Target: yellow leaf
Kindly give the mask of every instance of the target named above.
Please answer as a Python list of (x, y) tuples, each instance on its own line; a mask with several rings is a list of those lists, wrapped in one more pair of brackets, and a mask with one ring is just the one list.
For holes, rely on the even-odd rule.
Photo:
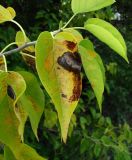
[(16, 12), (15, 11), (12, 7), (8, 7), (7, 9), (10, 13), (12, 17), (13, 20), (16, 15)]
[[(13, 13), (11, 14), (9, 10), (5, 8), (2, 5), (0, 5), (0, 23), (6, 22), (6, 21), (11, 21), (14, 18), (12, 16)], [(12, 12), (13, 12), (13, 11)]]

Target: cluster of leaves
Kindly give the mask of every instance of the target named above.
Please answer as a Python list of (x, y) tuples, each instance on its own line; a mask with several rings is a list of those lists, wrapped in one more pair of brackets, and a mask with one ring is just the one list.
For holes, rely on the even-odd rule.
[[(102, 61), (100, 57), (95, 51), (92, 42), (89, 40), (83, 40), (82, 36), (78, 32), (73, 29), (68, 29), (62, 28), (63, 32), (58, 34), (53, 37), (50, 32), (45, 32), (41, 33), (37, 41), (36, 48), (36, 61), (37, 71), (41, 80), (43, 85), (51, 97), (55, 106), (57, 110), (60, 123), (61, 127), (61, 131), (63, 140), (66, 141), (67, 134), (68, 132), (68, 128), (72, 114), (76, 107), (78, 102), (81, 91), (81, 81), (80, 72), (75, 68), (70, 69), (70, 74), (63, 64), (61, 66), (57, 64), (58, 58), (64, 58), (63, 55), (65, 53), (71, 53), (75, 57), (78, 51), (79, 51), (84, 69), (89, 80), (92, 86), (99, 104), (99, 106), (101, 111), (102, 98), (105, 82), (105, 77), (104, 72), (105, 72)], [(41, 103), (42, 92), (39, 86), (32, 88), (35, 91), (31, 91), (31, 85), (33, 81), (37, 84), (38, 83), (34, 78), (30, 84), (29, 81), (30, 74), (26, 72), (20, 72), (27, 84), (27, 89), (22, 86), (20, 93), (18, 89), (13, 82), (7, 81), (6, 83), (2, 81), (3, 89), (5, 86), (5, 94), (9, 100), (4, 100), (9, 102), (14, 110), (20, 124), (17, 124), (18, 130), (19, 135), (21, 136), (21, 140), (23, 140), (23, 131), (25, 122), (28, 115), (31, 122), (32, 128), (37, 138), (37, 129), (38, 123), (42, 114), (44, 105), (43, 102), (39, 107), (39, 103)], [(84, 28), (90, 32), (102, 41), (104, 42), (119, 54), (127, 61), (126, 51), (126, 47), (123, 39), (119, 32), (112, 26), (108, 23), (104, 21), (97, 18), (95, 20), (94, 18), (88, 20), (85, 24)], [(97, 10), (111, 4), (115, 1), (110, 1), (106, 3), (103, 1), (97, 6), (91, 2), (91, 5), (78, 7), (79, 2), (77, 3), (73, 0), (72, 3), (72, 9), (75, 14), (87, 12)], [(31, 150), (30, 154), (36, 159), (41, 159), (35, 152), (26, 146), (22, 145), (22, 150), (15, 149), (13, 152), (16, 158), (28, 158), (28, 154), (23, 156), (24, 150)], [(16, 42), (18, 46), (22, 45), (24, 43), (28, 41), (22, 29), (23, 35), (19, 32), (16, 37)], [(11, 21), (17, 23), (13, 19), (15, 15), (14, 9), (10, 8), (9, 13), (12, 16), (3, 16), (8, 14), (3, 14), (2, 20), (7, 21)], [(49, 110), (45, 110), (45, 119), (49, 113), (52, 118), (51, 121), (52, 122), (56, 121), (57, 117), (54, 112), (52, 112)], [(34, 48), (28, 48), (22, 51), (23, 57), (27, 60), (25, 57), (26, 53), (30, 54), (34, 56)], [(72, 117), (69, 133), (70, 135), (72, 130), (76, 120), (75, 116)], [(9, 76), (14, 77), (18, 77), (13, 75), (19, 73), (9, 72), (5, 74), (5, 79), (10, 79)], [(13, 145), (6, 142), (4, 137), (0, 140), (7, 145), (11, 149), (15, 148)], [(112, 41), (108, 41), (105, 36), (100, 35), (101, 32), (105, 33)], [(40, 98), (36, 100), (35, 93), (37, 87), (38, 91), (39, 89), (38, 94)], [(5, 149), (5, 158), (8, 153), (9, 148)], [(4, 8), (1, 8), (3, 13), (8, 11)], [(47, 126), (51, 123), (47, 121), (44, 125)], [(22, 106), (26, 106), (27, 104), (32, 107), (27, 108)], [(17, 144), (21, 146), (18, 139), (15, 145)], [(65, 86), (66, 82), (69, 87), (68, 90)], [(73, 78), (77, 81), (74, 84)], [(81, 4), (85, 4), (84, 0)], [(3, 101), (0, 105), (4, 105)], [(73, 92), (74, 88), (77, 90)], [(22, 83), (19, 85), (24, 86)], [(47, 53), (44, 55), (41, 53)], [(29, 61), (29, 62), (31, 66), (31, 61)], [(34, 123), (34, 117), (36, 118)], [(59, 68), (59, 71), (56, 70)], [(3, 77), (3, 74), (0, 75)], [(52, 128), (52, 125), (49, 127)], [(4, 57), (3, 60), (4, 63)]]

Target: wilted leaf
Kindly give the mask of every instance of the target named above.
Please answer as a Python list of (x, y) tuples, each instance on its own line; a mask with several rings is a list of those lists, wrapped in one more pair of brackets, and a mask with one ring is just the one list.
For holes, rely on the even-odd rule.
[[(31, 56), (35, 56), (35, 50), (34, 46), (30, 46), (26, 48), (21, 51), (22, 54), (23, 52), (22, 56), (25, 61), (26, 62), (28, 66), (35, 70), (35, 58), (30, 57), (31, 54)], [(20, 31), (18, 31), (16, 35), (16, 40), (15, 40), (18, 46), (19, 47), (23, 45), (24, 43), (25, 45), (25, 40), (22, 32)], [(27, 42), (31, 42), (30, 41), (27, 37)], [(30, 55), (29, 56), (25, 55), (26, 54)]]
[(103, 64), (100, 57), (94, 50), (92, 46), (90, 41), (88, 40), (84, 40), (80, 42), (79, 47), (79, 52), (81, 56), (83, 66), (86, 74), (94, 91), (95, 94), (99, 105), (100, 110), (101, 110), (102, 98), (103, 93), (104, 91), (105, 75)]
[[(36, 48), (36, 58), (37, 70), (40, 78), (45, 88), (51, 97), (55, 105), (57, 111), (61, 127), (62, 137), (65, 143), (67, 137), (68, 129), (68, 128), (72, 114), (76, 107), (81, 93), (81, 83), (80, 68), (78, 60), (77, 48), (77, 44), (76, 39), (71, 33), (62, 32), (56, 35), (55, 39), (54, 40), (49, 32), (45, 32), (41, 33), (37, 41)], [(66, 64), (70, 62), (70, 67)], [(69, 59), (71, 60), (68, 62), (68, 58)]]
[(76, 13), (81, 13), (95, 11), (108, 6), (114, 3), (116, 1), (114, 0), (72, 0), (71, 6), (73, 11), (76, 15)]
[(96, 18), (92, 18), (88, 20), (85, 24), (85, 28), (95, 36), (110, 47), (111, 48), (121, 56), (128, 62), (127, 54), (127, 50), (125, 42), (122, 36), (116, 28), (109, 23), (103, 20)]
[(0, 70), (5, 71), (5, 66), (4, 59), (1, 55), (0, 57)]

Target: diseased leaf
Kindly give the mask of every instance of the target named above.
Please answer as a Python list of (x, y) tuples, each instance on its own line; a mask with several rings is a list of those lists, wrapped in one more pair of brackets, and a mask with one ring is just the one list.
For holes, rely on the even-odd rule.
[[(15, 72), (0, 72), (0, 141), (4, 144), (9, 147), (16, 158), (16, 159), (25, 160), (30, 160), (28, 159), (37, 160), (44, 160), (44, 158), (43, 158), (36, 153), (35, 150), (30, 147), (26, 145), (21, 142), (20, 136), (18, 133), (18, 128), (20, 124), (18, 120), (19, 117), (16, 117), (19, 115), (15, 113), (15, 108), (14, 108), (17, 103), (17, 102), (25, 90), (26, 85), (24, 80), (21, 75)], [(12, 89), (16, 96), (16, 98), (14, 99), (7, 94), (7, 87), (9, 84), (12, 88)]]
[[(10, 11), (2, 6), (1, 4), (0, 6), (0, 23), (7, 22), (5, 21), (10, 21), (15, 17), (12, 16), (13, 12), (13, 8), (12, 10), (12, 12), (10, 7)], [(11, 11), (12, 13), (9, 12)]]
[[(19, 135), (18, 134), (18, 128), (15, 127), (20, 125), (15, 114), (14, 109), (17, 100), (18, 100), (25, 90), (26, 87), (25, 82), (21, 76), (18, 73), (14, 72), (8, 72), (10, 73), (4, 72), (0, 72), (0, 87), (1, 85), (0, 92), (0, 128), (1, 130), (0, 135), (0, 139), (1, 141), (9, 146), (13, 147), (15, 146), (11, 143), (18, 143), (20, 139)], [(15, 94), (16, 98), (14, 99), (8, 95), (8, 86), (10, 86)]]
[(125, 42), (122, 36), (116, 28), (109, 23), (103, 20), (96, 18), (92, 18), (90, 19), (86, 22), (84, 27), (95, 36), (100, 40), (106, 44), (121, 56), (128, 62), (127, 54), (127, 50)]
[(5, 66), (4, 59), (1, 55), (0, 60), (0, 70), (5, 71)]
[(75, 68), (79, 68), (78, 64), (77, 43), (75, 36), (73, 34), (65, 32), (62, 32), (56, 35), (54, 40), (52, 37), (50, 33), (48, 32), (45, 32), (41, 33), (37, 41), (36, 48), (36, 65), (39, 76), (45, 88), (51, 97), (55, 105), (56, 109), (58, 113), (59, 122), (60, 122), (62, 138), (63, 138), (64, 142), (66, 142), (67, 135), (68, 131), (68, 128), (72, 114), (76, 107), (81, 93), (81, 79), (80, 72)]
[(99, 106), (101, 112), (102, 96), (104, 91), (105, 75), (103, 64), (99, 55), (94, 51), (90, 41), (88, 40), (82, 40), (79, 45), (79, 51), (82, 61), (83, 66), (88, 79), (89, 79), (91, 85), (93, 89), (97, 99)]
[(72, 0), (71, 6), (73, 11), (75, 14), (80, 13), (95, 11), (108, 6), (113, 4), (115, 1), (116, 0)]
[[(24, 71), (23, 71), (18, 72), (22, 75), (26, 83), (27, 88), (26, 89), (25, 93), (21, 97), (17, 104), (18, 104), (18, 106), (17, 108), (21, 106), (22, 106), (24, 110), (27, 114), (29, 117), (33, 131), (35, 135), (37, 138), (38, 140), (37, 134), (37, 130), (40, 119), (44, 110), (44, 108), (45, 98), (43, 93), (41, 89), (35, 76), (31, 73)], [(26, 116), (25, 119), (26, 121)]]
[[(23, 59), (24, 59), (28, 66), (32, 68), (34, 71), (36, 67), (35, 66), (35, 58), (29, 56), (32, 55), (30, 56), (35, 56), (35, 50), (34, 46), (30, 46), (26, 48), (21, 51)], [(21, 46), (25, 43), (25, 40), (22, 32), (20, 31), (18, 31), (16, 35), (16, 39), (15, 40), (19, 48)], [(30, 41), (27, 37), (27, 42), (31, 42)], [(28, 56), (24, 54), (26, 54), (30, 55)]]

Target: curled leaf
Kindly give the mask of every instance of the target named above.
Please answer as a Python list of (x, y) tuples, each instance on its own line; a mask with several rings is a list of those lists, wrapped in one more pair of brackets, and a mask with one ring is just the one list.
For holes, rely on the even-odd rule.
[(0, 23), (3, 23), (4, 22), (13, 20), (14, 16), (15, 18), (15, 13), (14, 9), (10, 7), (6, 9), (7, 8), (4, 8), (1, 4), (0, 6)]

